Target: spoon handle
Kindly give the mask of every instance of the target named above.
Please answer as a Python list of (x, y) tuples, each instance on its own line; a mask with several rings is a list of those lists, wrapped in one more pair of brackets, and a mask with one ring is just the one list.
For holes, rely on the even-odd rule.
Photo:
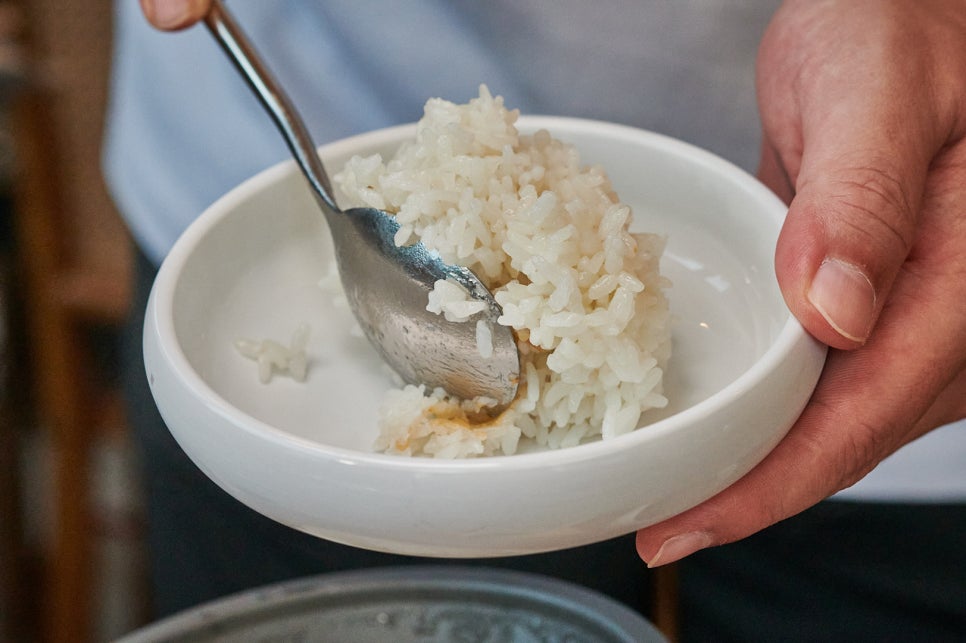
[(209, 11), (204, 21), (209, 30), (244, 77), (272, 118), (314, 192), (327, 214), (341, 212), (333, 199), (330, 181), (303, 120), (291, 101), (270, 72), (221, 0), (213, 0)]

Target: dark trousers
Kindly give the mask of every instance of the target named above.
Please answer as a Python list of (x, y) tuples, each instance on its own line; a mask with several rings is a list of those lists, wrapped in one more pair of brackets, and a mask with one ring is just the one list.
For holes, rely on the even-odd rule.
[(939, 643), (966, 642), (966, 506), (879, 504), (828, 501), (743, 541), (699, 553), (685, 561), (680, 570), (682, 631), (684, 641), (732, 642), (769, 641)]

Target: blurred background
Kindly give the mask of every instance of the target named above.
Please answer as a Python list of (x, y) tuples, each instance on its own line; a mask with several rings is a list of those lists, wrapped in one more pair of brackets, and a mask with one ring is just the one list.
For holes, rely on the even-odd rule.
[(111, 1), (0, 0), (0, 351), (0, 641), (107, 641), (142, 624), (147, 613), (146, 570), (137, 470), (127, 437), (115, 356), (118, 330), (129, 305), (130, 240), (106, 192), (100, 171), (100, 149), (111, 43)]

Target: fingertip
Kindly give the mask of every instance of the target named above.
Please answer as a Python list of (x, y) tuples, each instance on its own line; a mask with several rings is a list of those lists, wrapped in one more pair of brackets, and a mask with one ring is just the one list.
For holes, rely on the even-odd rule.
[(671, 536), (663, 540), (654, 555), (646, 555), (642, 550), (642, 544), (639, 537), (638, 544), (638, 553), (651, 569), (676, 562), (696, 552), (709, 547), (713, 545), (713, 539), (710, 533), (703, 531), (692, 531)]
[(186, 28), (201, 20), (209, 8), (210, 0), (140, 0), (140, 4), (145, 17), (155, 28), (166, 31), (173, 31)]
[(800, 201), (792, 205), (781, 232), (775, 254), (775, 267), (779, 285), (789, 310), (809, 333), (820, 342), (837, 349), (852, 350), (863, 346), (871, 336), (881, 307), (881, 294), (863, 261), (849, 258), (856, 251), (852, 245), (830, 237), (827, 225), (823, 218), (803, 211), (809, 209)]
[(656, 548), (651, 547), (646, 537), (647, 530), (642, 529), (636, 532), (635, 543), (637, 553), (643, 562), (650, 566), (649, 561), (653, 558), (653, 554), (656, 552)]
[(872, 282), (862, 269), (855, 265), (838, 259), (826, 258), (815, 272), (807, 293), (808, 300), (832, 329), (848, 343), (859, 345), (864, 344), (868, 338), (876, 318), (877, 296)]

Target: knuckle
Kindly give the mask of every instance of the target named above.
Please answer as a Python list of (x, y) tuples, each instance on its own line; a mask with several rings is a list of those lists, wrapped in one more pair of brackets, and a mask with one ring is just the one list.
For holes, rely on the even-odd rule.
[(828, 481), (837, 491), (852, 486), (866, 476), (886, 454), (882, 438), (882, 427), (859, 421), (850, 422), (848, 435), (845, 442), (846, 446), (838, 455), (839, 461), (832, 470), (836, 472), (836, 479)]
[[(884, 437), (889, 432), (882, 429), (887, 424), (876, 419), (863, 417), (858, 413), (845, 414), (850, 418), (843, 422), (842, 400), (836, 396), (831, 399), (820, 397), (809, 402), (825, 418), (839, 418), (837, 422), (826, 422), (807, 433), (798, 436), (800, 460), (807, 471), (813, 472), (811, 495), (817, 498), (824, 498), (853, 485), (866, 476), (889, 451)], [(788, 506), (777, 509), (781, 513), (792, 512), (797, 508)]]
[(907, 256), (914, 242), (916, 217), (915, 200), (904, 185), (894, 174), (876, 167), (861, 167), (843, 173), (835, 179), (835, 190), (832, 196), (831, 215), (835, 218), (834, 225), (845, 230), (860, 243), (884, 250), (891, 255)]

